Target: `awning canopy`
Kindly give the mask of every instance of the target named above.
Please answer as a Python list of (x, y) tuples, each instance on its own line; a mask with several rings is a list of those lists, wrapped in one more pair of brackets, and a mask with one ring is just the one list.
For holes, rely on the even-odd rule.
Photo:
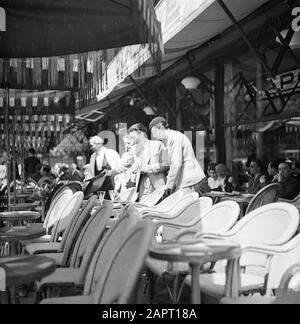
[(45, 57), (71, 54), (126, 46), (136, 44), (154, 43), (158, 44), (160, 40), (160, 24), (157, 22), (152, 0), (140, 0), (136, 1), (128, 0), (40, 0), (0, 0), (0, 8), (4, 9), (1, 16), (2, 26), (0, 33), (0, 57), (5, 58)]
[[(215, 0), (195, 0), (191, 1), (173, 0), (161, 0), (156, 7), (156, 14), (162, 25), (162, 35), (164, 50), (162, 57), (161, 70), (164, 71), (171, 67), (178, 61), (187, 54), (187, 52), (200, 46), (217, 36), (232, 26), (232, 22), (226, 14)], [(223, 0), (228, 7), (239, 22), (269, 1), (268, 0)], [(139, 67), (144, 63), (143, 67), (135, 77), (135, 79), (146, 80), (156, 75), (153, 66), (153, 62), (145, 56), (145, 62), (139, 62)], [(177, 66), (172, 70), (171, 74), (186, 69), (187, 60), (182, 64)], [(119, 93), (119, 87), (110, 92), (110, 97), (115, 97), (115, 93)], [(95, 110), (93, 106), (84, 109), (84, 113)], [(124, 96), (127, 88), (123, 88)], [(131, 84), (127, 89), (131, 91)], [(108, 86), (106, 90), (113, 90)], [(103, 92), (104, 97), (108, 92)], [(103, 103), (107, 104), (105, 98)], [(78, 112), (80, 118), (82, 114)], [(123, 52), (118, 55), (123, 55)]]
[[(25, 90), (19, 97), (23, 98), (28, 96), (27, 90), (39, 91), (52, 90), (79, 92), (76, 96), (76, 103), (77, 108), (83, 107), (93, 102), (106, 82), (107, 68), (110, 62), (111, 53), (117, 53), (122, 46), (129, 48), (134, 44), (142, 44), (148, 56), (153, 58), (156, 63), (156, 71), (160, 70), (161, 32), (161, 26), (157, 19), (152, 0), (141, 0), (137, 1), (125, 0), (23, 0), (0, 1), (0, 88), (21, 89)], [(118, 74), (123, 75), (128, 68), (118, 64)], [(139, 58), (133, 57), (131, 61), (133, 65), (138, 64)], [(47, 110), (51, 113), (55, 113), (56, 109)], [(72, 104), (73, 113), (76, 105)], [(32, 101), (29, 97), (29, 107)], [(5, 101), (3, 96), (0, 100)]]

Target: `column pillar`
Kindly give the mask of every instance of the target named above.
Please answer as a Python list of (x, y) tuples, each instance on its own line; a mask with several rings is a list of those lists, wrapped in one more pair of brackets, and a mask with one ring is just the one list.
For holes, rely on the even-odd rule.
[(217, 162), (226, 164), (226, 144), (225, 140), (224, 119), (224, 80), (225, 74), (224, 69), (224, 65), (217, 61), (215, 61), (214, 66), (214, 76), (215, 86), (214, 93), (215, 101), (214, 99), (215, 130), (215, 134), (216, 152)]

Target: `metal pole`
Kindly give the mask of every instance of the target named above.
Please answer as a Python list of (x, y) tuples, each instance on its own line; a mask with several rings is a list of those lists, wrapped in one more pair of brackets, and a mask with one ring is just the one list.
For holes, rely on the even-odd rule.
[(21, 128), (20, 132), (21, 140), (21, 175), (22, 189), (24, 188), (25, 184), (25, 157), (24, 140), (24, 120), (23, 109), (21, 112)]
[(261, 63), (269, 75), (271, 77), (275, 76), (274, 75), (271, 69), (263, 58), (261, 54), (259, 52), (253, 45), (244, 31), (227, 6), (224, 4), (223, 0), (217, 0), (219, 4), (230, 19), (245, 42), (249, 47), (253, 54)]
[(12, 160), (13, 178), (14, 198), (14, 204), (15, 206), (17, 201), (16, 194), (16, 132), (15, 127), (16, 129), (15, 116), (15, 107), (13, 107), (12, 126), (12, 134), (13, 138), (12, 149), (13, 147)]
[(5, 75), (6, 87), (6, 98), (4, 108), (5, 128), (6, 145), (7, 161), (6, 159), (7, 177), (7, 197), (8, 201), (7, 205), (8, 211), (11, 211), (11, 204), (10, 197), (11, 199), (10, 190), (11, 179), (10, 170), (10, 142), (9, 135), (10, 137), (9, 130), (9, 80), (9, 70), (8, 72), (9, 66), (9, 61), (5, 59), (5, 71), (6, 77)]

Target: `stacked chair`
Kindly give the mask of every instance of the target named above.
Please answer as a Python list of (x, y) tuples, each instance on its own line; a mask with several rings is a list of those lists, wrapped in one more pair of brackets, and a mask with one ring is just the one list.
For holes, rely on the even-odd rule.
[[(212, 233), (220, 234), (225, 233), (231, 229), (237, 221), (240, 213), (240, 208), (237, 203), (230, 201), (226, 201), (213, 206), (209, 209), (201, 213), (201, 209), (198, 209), (198, 213), (192, 219), (189, 212), (187, 212), (188, 218), (180, 217), (173, 219), (162, 219), (156, 224), (157, 228), (163, 226), (165, 231), (168, 230), (169, 237), (164, 241), (173, 242), (187, 242), (196, 241), (197, 234)], [(185, 279), (189, 272), (189, 266), (185, 263), (174, 263), (170, 265), (168, 262), (159, 261), (152, 258), (148, 257), (146, 263), (148, 269), (149, 283), (149, 292), (151, 301), (153, 301), (155, 294), (155, 284), (158, 277), (162, 278), (166, 285), (173, 303), (179, 303)], [(189, 207), (193, 209), (193, 204)]]
[[(63, 287), (72, 285), (77, 287), (82, 288), (81, 296), (47, 299), (43, 300), (42, 304), (93, 304), (106, 304), (119, 303), (123, 304), (135, 301), (137, 280), (143, 267), (154, 232), (154, 224), (149, 221), (142, 220), (139, 216), (138, 212), (133, 208), (127, 207), (121, 218), (104, 234), (93, 224), (89, 224), (85, 231), (83, 240), (88, 242), (87, 249), (83, 256), (82, 261), (78, 263), (79, 268), (72, 268), (58, 269), (50, 276), (45, 278), (39, 284), (39, 295), (48, 290), (48, 296), (52, 296), (51, 290), (55, 287)], [(65, 273), (64, 280), (60, 283), (58, 279), (62, 278), (63, 270)], [(75, 281), (71, 282), (70, 277), (72, 276)]]
[(131, 188), (125, 191), (120, 193), (118, 197), (118, 200), (122, 203), (133, 203), (137, 201), (138, 195), (135, 188)]
[[(91, 213), (95, 205), (97, 198), (96, 196), (92, 196), (85, 204), (81, 210), (77, 214), (70, 223), (64, 233), (60, 242), (36, 243), (32, 243), (25, 246), (26, 252), (32, 255), (37, 254), (47, 254), (56, 260), (57, 265), (65, 264), (66, 260), (69, 256), (72, 251), (74, 243), (73, 242), (77, 240), (79, 234), (84, 226), (91, 216)], [(65, 262), (62, 261), (65, 260)]]
[[(282, 276), (289, 266), (296, 263), (297, 256), (299, 260), (299, 249), (300, 237), (297, 237), (290, 241), (296, 233), (299, 226), (299, 211), (292, 205), (284, 203), (274, 203), (259, 208), (248, 214), (228, 232), (220, 235), (211, 234), (201, 235), (196, 238), (221, 239), (226, 239), (238, 243), (242, 249), (241, 268), (243, 271), (237, 278), (238, 282), (233, 283), (239, 287), (239, 295), (258, 293), (270, 295), (272, 290), (278, 288)], [(227, 295), (226, 286), (226, 270), (225, 265), (221, 263), (215, 266), (216, 273), (201, 274), (199, 278), (205, 301), (210, 303), (214, 302), (218, 302), (225, 297), (236, 297)], [(191, 278), (189, 275), (184, 282), (188, 285), (191, 285)]]
[[(30, 226), (42, 226), (46, 229), (47, 235), (30, 243), (30, 244), (49, 243), (56, 243), (68, 227), (71, 222), (78, 212), (82, 203), (83, 199), (83, 192), (76, 192), (75, 194), (70, 190), (65, 190), (60, 194), (56, 197), (51, 205), (46, 218), (43, 224), (33, 224)], [(25, 250), (27, 249), (25, 244)], [(39, 249), (39, 246), (36, 247)]]
[(274, 183), (267, 186), (260, 190), (253, 198), (249, 204), (245, 214), (247, 214), (260, 207), (273, 203), (277, 202), (279, 198), (279, 192), (280, 186), (278, 183)]

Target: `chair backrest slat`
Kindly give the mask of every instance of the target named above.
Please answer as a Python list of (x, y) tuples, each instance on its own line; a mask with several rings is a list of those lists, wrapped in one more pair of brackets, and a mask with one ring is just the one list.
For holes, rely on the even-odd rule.
[(164, 194), (164, 191), (159, 189), (148, 195), (143, 197), (140, 202), (141, 203), (147, 206), (152, 207), (157, 205), (162, 198)]
[(125, 202), (132, 203), (136, 202), (138, 195), (135, 188), (132, 188), (120, 193), (119, 195), (119, 199), (121, 202)]
[(69, 265), (73, 268), (77, 268), (81, 267), (82, 263), (89, 264), (91, 256), (90, 255), (94, 252), (94, 248), (89, 249), (89, 245), (93, 246), (98, 244), (98, 241), (100, 241), (104, 233), (109, 219), (112, 213), (113, 208), (111, 202), (108, 202), (101, 206), (93, 213), (91, 215), (78, 236), (73, 250), (70, 259)]
[(150, 221), (140, 221), (125, 237), (119, 248), (108, 263), (99, 277), (99, 282), (96, 284), (94, 298), (94, 302), (98, 304), (110, 304), (114, 303), (123, 304), (130, 304), (133, 294), (146, 258), (153, 234), (154, 234), (154, 224)]
[(72, 253), (74, 247), (80, 233), (84, 227), (90, 216), (93, 208), (96, 202), (97, 198), (96, 196), (92, 196), (85, 204), (82, 208), (78, 213), (64, 234), (63, 239), (61, 244), (61, 248), (64, 252), (63, 262), (62, 263), (62, 267), (67, 267), (70, 262), (70, 257)]
[(72, 198), (73, 197), (73, 193), (70, 189), (66, 189), (63, 191), (54, 198), (52, 202), (46, 217), (43, 225), (47, 230), (48, 231), (58, 220), (59, 219), (64, 208)]
[(108, 263), (118, 250), (129, 230), (130, 230), (141, 220), (137, 212), (134, 208), (128, 208), (126, 213), (113, 225), (105, 235), (101, 241), (95, 252), (91, 261), (85, 281), (84, 294), (87, 295), (91, 294), (94, 290), (94, 288), (98, 281), (99, 277), (102, 273)]
[(278, 201), (279, 197), (279, 193), (280, 185), (275, 183), (276, 184), (271, 184), (265, 187), (258, 192), (253, 198), (249, 204), (245, 214), (247, 214), (258, 208)]
[(51, 236), (51, 241), (53, 242), (57, 241), (59, 235), (63, 233), (70, 224), (78, 212), (82, 203), (84, 197), (83, 196), (83, 192), (78, 192), (74, 194), (71, 200), (66, 204), (61, 214), (52, 231)]

